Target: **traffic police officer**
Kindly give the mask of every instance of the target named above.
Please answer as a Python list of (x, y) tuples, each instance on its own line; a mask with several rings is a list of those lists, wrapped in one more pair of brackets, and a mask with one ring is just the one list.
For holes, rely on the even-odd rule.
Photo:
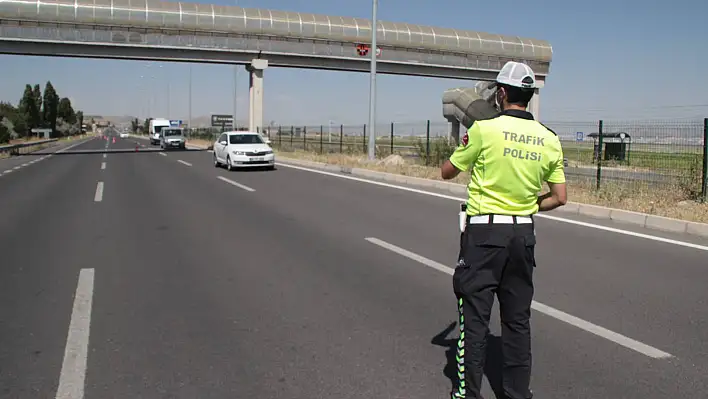
[[(463, 137), (459, 146), (441, 168), (442, 178), (451, 180), (461, 172), (470, 170), (471, 174), (466, 205), (466, 216), (458, 263), (453, 275), (453, 288), (458, 301), (460, 334), (457, 351), (458, 381), (451, 398), (479, 398), (484, 365), (489, 320), (495, 293), (499, 301), (502, 330), (503, 364), (502, 388), (508, 399), (529, 399), (533, 396), (529, 387), (531, 374), (530, 315), (534, 289), (532, 277), (535, 264), (534, 248), (536, 243), (533, 214), (554, 209), (567, 203), (562, 148), (557, 135), (539, 122), (526, 110), (536, 87), (535, 75), (528, 65), (509, 61), (497, 76), (496, 103), (501, 112), (491, 119), (475, 121)], [(550, 192), (539, 196), (545, 181)]]

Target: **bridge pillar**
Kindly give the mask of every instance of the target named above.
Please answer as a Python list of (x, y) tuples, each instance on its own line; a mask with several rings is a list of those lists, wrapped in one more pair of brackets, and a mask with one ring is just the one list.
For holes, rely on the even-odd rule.
[(254, 59), (246, 68), (250, 74), (249, 103), (249, 131), (254, 131), (263, 132), (263, 75), (264, 71), (268, 66), (268, 60), (262, 59)]
[(544, 81), (537, 78), (537, 83), (538, 87), (535, 91), (535, 93), (531, 100), (529, 104), (528, 111), (533, 115), (536, 120), (540, 120), (540, 100), (539, 89), (544, 88)]
[(452, 138), (457, 145), (459, 145), (460, 141), (460, 122), (456, 120), (452, 121), (450, 121), (450, 131), (449, 133)]

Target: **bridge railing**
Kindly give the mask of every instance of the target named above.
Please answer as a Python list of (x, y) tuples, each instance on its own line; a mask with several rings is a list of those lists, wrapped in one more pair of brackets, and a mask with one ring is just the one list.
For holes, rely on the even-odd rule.
[(41, 146), (58, 141), (55, 137), (54, 139), (50, 139), (42, 140), (20, 143), (5, 145), (0, 146), (0, 155), (19, 155), (24, 152), (24, 153), (28, 153), (39, 149), (35, 147)]

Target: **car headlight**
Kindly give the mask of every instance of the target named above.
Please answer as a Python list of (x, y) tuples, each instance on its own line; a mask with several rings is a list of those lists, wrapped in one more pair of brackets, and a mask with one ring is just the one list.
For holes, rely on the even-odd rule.
[(264, 154), (271, 154), (274, 152), (271, 150), (268, 150), (264, 151)]
[(245, 152), (241, 151), (232, 151), (232, 154), (235, 155), (245, 155)]

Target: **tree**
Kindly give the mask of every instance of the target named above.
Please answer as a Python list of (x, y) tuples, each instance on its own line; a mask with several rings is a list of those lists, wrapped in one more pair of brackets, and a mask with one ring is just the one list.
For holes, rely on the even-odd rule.
[(38, 126), (42, 126), (43, 124), (43, 113), (42, 109), (43, 101), (42, 95), (41, 88), (39, 84), (36, 84), (33, 89), (33, 94), (35, 102), (36, 107), (38, 112)]
[(152, 118), (146, 118), (143, 125), (143, 131), (145, 132), (149, 132), (150, 120), (151, 122)]
[(75, 114), (76, 123), (78, 126), (80, 134), (83, 134), (84, 132), (83, 128), (84, 116), (82, 111), (77, 111)]
[(40, 120), (39, 111), (37, 108), (33, 89), (31, 85), (27, 84), (22, 98), (19, 103), (18, 111), (26, 122), (26, 126), (24, 132), (17, 132), (25, 136), (28, 135), (30, 130), (40, 126)]
[(4, 115), (0, 114), (0, 144), (8, 143), (10, 140), (10, 134), (9, 129), (5, 126), (4, 121), (5, 118)]
[(49, 80), (45, 86), (43, 102), (43, 112), (44, 120), (48, 127), (52, 129), (52, 135), (54, 136), (56, 133), (56, 129), (58, 113), (58, 108), (59, 98), (55, 90), (50, 81)]
[(131, 121), (131, 129), (133, 133), (133, 134), (137, 134), (138, 130), (140, 127), (140, 123), (137, 117)]
[(72, 107), (71, 102), (68, 98), (65, 97), (60, 99), (57, 108), (57, 117), (61, 119), (70, 124), (76, 123), (76, 117), (75, 112)]
[[(17, 108), (8, 103), (0, 103), (0, 113), (4, 118), (2, 123), (7, 127), (10, 134), (14, 132), (17, 136), (18, 134), (27, 132), (28, 128), (27, 123), (24, 117)], [(11, 127), (6, 125), (9, 123)]]

